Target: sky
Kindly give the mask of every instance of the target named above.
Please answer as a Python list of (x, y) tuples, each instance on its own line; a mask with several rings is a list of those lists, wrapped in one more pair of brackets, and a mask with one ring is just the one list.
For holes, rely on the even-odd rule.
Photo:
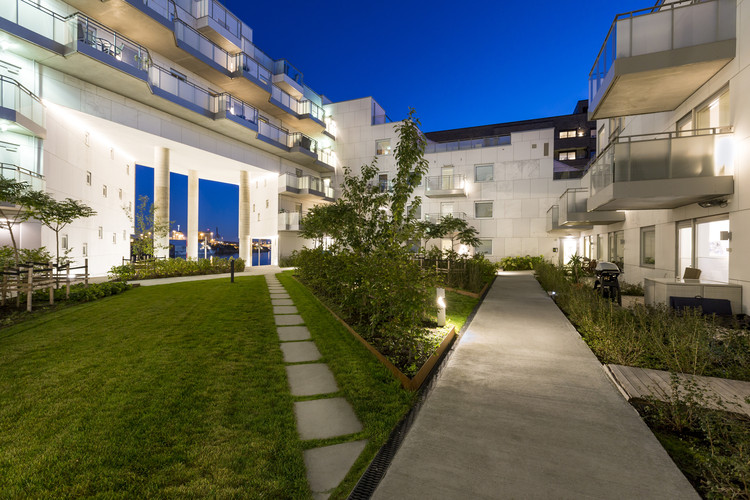
[[(274, 1), (223, 0), (223, 4), (253, 29), (253, 43), (274, 59), (285, 58), (303, 74), (305, 84), (334, 102), (372, 96), (394, 121), (405, 117), (409, 108), (414, 108), (425, 132), (569, 114), (578, 100), (587, 98), (587, 78), (616, 14), (654, 6), (655, 0), (545, 0), (508, 2), (500, 0), (471, 0), (460, 2), (441, 0), (322, 1), (296, 0)], [(238, 187), (201, 180), (199, 188), (199, 229), (218, 228), (226, 240), (237, 241)], [(185, 231), (187, 178), (173, 174), (170, 218)], [(153, 169), (140, 169), (136, 174), (136, 192), (153, 198)]]

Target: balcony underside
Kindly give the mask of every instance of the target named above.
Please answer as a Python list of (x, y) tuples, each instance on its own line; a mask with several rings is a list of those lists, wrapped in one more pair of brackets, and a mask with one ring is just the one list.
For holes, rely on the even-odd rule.
[(736, 39), (730, 39), (701, 45), (617, 59), (603, 81), (601, 88), (591, 107), (590, 119), (595, 120), (607, 118), (670, 111), (675, 109), (730, 61), (735, 57)]
[(430, 190), (425, 192), (425, 196), (429, 198), (456, 197), (466, 197), (466, 189), (444, 189), (442, 190)]
[(557, 225), (547, 229), (547, 233), (552, 235), (561, 236), (572, 236), (576, 237), (580, 236), (580, 231), (584, 230), (588, 230), (593, 228), (593, 226), (588, 226), (566, 227)]
[(196, 28), (199, 32), (226, 51), (230, 53), (236, 53), (241, 51), (241, 41), (234, 35), (229, 32), (214, 19), (208, 16), (197, 18)]
[(327, 201), (331, 202), (335, 200), (325, 197), (325, 194), (311, 189), (298, 189), (293, 187), (281, 185), (279, 192), (280, 195), (288, 196), (298, 200), (307, 201), (318, 203), (322, 201)]
[(0, 105), (0, 120), (7, 120), (7, 121), (17, 125), (12, 125), (8, 130), (26, 135), (31, 135), (42, 139), (46, 138), (46, 128), (36, 123), (28, 117), (14, 109), (2, 107)]
[(733, 176), (715, 176), (713, 177), (701, 177), (621, 182), (615, 182), (603, 188), (587, 200), (587, 210), (630, 210), (671, 209), (719, 197), (733, 194)]
[(565, 217), (561, 216), (558, 224), (563, 227), (570, 228), (587, 229), (594, 225), (607, 225), (624, 221), (625, 219), (625, 214), (613, 211), (604, 211), (582, 212), (568, 212)]

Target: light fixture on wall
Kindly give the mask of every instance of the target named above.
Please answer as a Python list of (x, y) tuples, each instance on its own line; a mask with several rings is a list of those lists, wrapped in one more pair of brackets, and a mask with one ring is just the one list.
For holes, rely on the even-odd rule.
[(698, 202), (698, 205), (703, 208), (721, 207), (722, 208), (726, 207), (728, 204), (727, 198), (718, 198), (720, 199), (706, 200), (708, 201)]

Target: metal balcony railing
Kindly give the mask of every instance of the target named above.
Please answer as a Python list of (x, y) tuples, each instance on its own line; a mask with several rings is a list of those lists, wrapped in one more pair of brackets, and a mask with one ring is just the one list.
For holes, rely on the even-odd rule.
[(465, 176), (462, 174), (456, 174), (452, 175), (430, 176), (426, 178), (426, 192), (437, 191), (444, 191), (465, 190)]
[(627, 136), (618, 136), (589, 164), (591, 197), (613, 183), (622, 182), (685, 178), (712, 177), (723, 175), (733, 175), (734, 167), (734, 156), (731, 127), (719, 127), (698, 130)]
[(438, 223), (443, 218), (449, 216), (457, 219), (466, 220), (468, 219), (466, 212), (448, 212), (444, 213), (426, 213), (423, 220), (434, 223)]
[(259, 135), (262, 135), (278, 143), (288, 147), (290, 141), (288, 136), (290, 135), (288, 131), (270, 123), (266, 119), (259, 118)]
[(0, 76), (0, 108), (10, 109), (22, 115), (40, 127), (45, 128), (45, 119), (44, 106), (39, 97), (34, 94), (14, 79), (3, 76)]
[(241, 100), (234, 97), (231, 94), (225, 93), (215, 96), (214, 100), (218, 106), (215, 112), (220, 110), (229, 112), (230, 114), (257, 126), (258, 120), (258, 110), (254, 107)]
[(177, 40), (187, 45), (200, 54), (207, 60), (215, 63), (226, 70), (230, 73), (234, 73), (237, 68), (237, 62), (238, 56), (230, 54), (199, 32), (181, 20), (174, 19), (175, 26), (174, 30)]
[(215, 97), (207, 90), (157, 65), (153, 64), (149, 70), (149, 81), (151, 85), (160, 89), (170, 94), (193, 104), (205, 110), (213, 113), (216, 109), (215, 105), (213, 101)]
[(21, 182), (25, 182), (29, 185), (31, 189), (38, 191), (43, 191), (45, 187), (45, 179), (43, 175), (18, 166), (10, 163), (0, 163), (0, 174), (3, 178), (10, 179)]
[(289, 135), (289, 147), (298, 147), (306, 150), (316, 154), (318, 153), (318, 145), (317, 141), (302, 133), (298, 132), (295, 132)]
[(144, 7), (156, 13), (165, 20), (170, 21), (174, 20), (176, 17), (176, 11), (174, 2), (169, 0), (124, 0), (129, 4), (133, 5), (143, 11)]
[(193, 16), (197, 19), (204, 17), (209, 17), (215, 21), (230, 33), (238, 38), (241, 36), (241, 21), (223, 6), (219, 3), (213, 0), (198, 0), (193, 4), (194, 8), (192, 12)]
[(78, 43), (82, 43), (96, 50), (100, 53), (106, 55), (139, 71), (147, 71), (151, 62), (148, 50), (133, 41), (81, 14), (77, 13), (70, 18), (76, 30)]
[(445, 142), (428, 142), (425, 147), (425, 153), (438, 153), (452, 151), (509, 145), (511, 144), (511, 135), (499, 135), (497, 136), (492, 136)]
[(598, 54), (589, 76), (589, 102), (595, 105), (601, 97), (600, 92), (602, 83), (616, 59), (676, 49), (735, 38), (735, 18), (737, 6), (735, 0), (682, 0), (617, 15)]
[(29, 0), (4, 0), (0, 12), (0, 16), (21, 27), (25, 28), (46, 38), (62, 45), (68, 44), (70, 40), (70, 36), (69, 19), (49, 9)]
[(244, 52), (237, 55), (238, 61), (238, 69), (240, 69), (252, 77), (266, 85), (271, 85), (271, 72), (251, 56)]

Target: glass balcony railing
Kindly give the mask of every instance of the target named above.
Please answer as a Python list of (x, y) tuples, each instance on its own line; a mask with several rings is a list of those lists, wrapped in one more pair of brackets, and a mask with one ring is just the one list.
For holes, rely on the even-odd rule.
[(0, 16), (19, 26), (27, 29), (61, 45), (65, 45), (69, 43), (70, 39), (69, 23), (68, 19), (57, 13), (30, 0), (4, 0), (0, 12)]
[(205, 59), (218, 65), (226, 70), (230, 73), (234, 73), (237, 67), (237, 56), (230, 54), (203, 35), (179, 19), (175, 19), (175, 35), (178, 41), (183, 43), (197, 52), (202, 55)]
[(440, 222), (441, 219), (447, 216), (454, 217), (452, 218), (458, 219), (467, 220), (467, 214), (464, 212), (449, 212), (445, 213), (426, 213), (424, 217), (425, 221), (436, 223)]
[(325, 112), (323, 108), (308, 100), (304, 100), (300, 102), (298, 107), (300, 115), (304, 115), (308, 114), (315, 119), (323, 123), (325, 119)]
[(616, 59), (648, 54), (705, 44), (735, 38), (737, 0), (680, 0), (669, 3), (662, 3), (658, 6), (617, 15), (598, 54), (589, 76), (589, 100), (593, 107), (602, 97), (601, 89), (605, 78)]
[(338, 134), (337, 124), (336, 123), (330, 116), (326, 116), (324, 119), (326, 126), (326, 130), (329, 134), (335, 138)]
[(306, 175), (308, 176), (298, 176), (288, 173), (282, 174), (285, 178), (282, 185), (300, 191), (306, 191), (311, 194), (319, 194), (326, 198), (334, 198), (334, 190), (327, 181), (317, 177)]
[(30, 120), (41, 128), (45, 128), (45, 121), (44, 106), (39, 98), (14, 79), (3, 76), (0, 76), (0, 108), (4, 108), (12, 110)]
[(588, 211), (587, 203), (589, 190), (588, 188), (568, 188), (560, 197), (558, 201), (558, 225), (566, 227), (575, 227), (581, 229), (590, 227), (594, 225), (606, 225), (626, 220), (623, 212), (600, 210), (594, 211)]
[(289, 109), (296, 114), (300, 114), (300, 102), (289, 94), (274, 84), (272, 87), (272, 99), (276, 101), (281, 105)]
[(274, 74), (279, 75), (284, 74), (297, 83), (302, 85), (303, 81), (303, 74), (292, 65), (288, 61), (284, 59), (274, 61)]
[(124, 0), (128, 3), (143, 11), (145, 11), (149, 13), (154, 12), (166, 21), (172, 21), (176, 18), (174, 1), (166, 0)]
[(43, 191), (45, 188), (45, 180), (44, 176), (13, 164), (5, 163), (0, 163), (0, 175), (4, 178), (27, 183), (31, 189), (38, 191)]
[(246, 121), (256, 126), (258, 122), (258, 110), (252, 106), (239, 99), (238, 99), (227, 93), (224, 93), (214, 97), (217, 107), (215, 112), (227, 112), (233, 116)]
[(555, 231), (561, 229), (559, 222), (559, 205), (554, 205), (549, 208), (547, 212), (546, 223), (546, 231), (548, 232)]
[(213, 102), (213, 96), (209, 91), (186, 80), (182, 77), (154, 64), (149, 68), (149, 81), (151, 85), (161, 90), (208, 112), (214, 113), (216, 108)]
[(269, 75), (268, 79), (270, 82), (275, 62), (273, 59), (247, 39), (243, 37), (243, 52), (267, 70)]
[(317, 141), (313, 139), (306, 135), (299, 132), (295, 132), (289, 135), (289, 147), (297, 147), (311, 152), (317, 154), (318, 150), (318, 145)]
[(425, 153), (437, 153), (462, 150), (489, 147), (503, 146), (511, 144), (511, 135), (502, 135), (500, 136), (493, 136), (445, 142), (428, 142), (425, 147)]
[(219, 3), (213, 0), (199, 0), (194, 3), (193, 14), (197, 19), (205, 17), (209, 17), (218, 23), (222, 27), (237, 38), (241, 37), (241, 22), (232, 13)]
[(332, 167), (336, 166), (335, 165), (335, 153), (328, 148), (322, 149), (324, 148), (318, 148), (317, 154), (318, 156), (318, 160), (323, 163)]
[(243, 52), (237, 56), (241, 64), (239, 65), (238, 69), (240, 69), (245, 73), (267, 86), (271, 84), (271, 72), (265, 67), (260, 64), (249, 55)]
[(294, 212), (278, 212), (278, 222), (279, 230), (294, 231), (298, 231), (302, 229), (301, 222), (302, 217), (304, 217), (304, 213)]
[(138, 71), (147, 71), (150, 64), (150, 56), (148, 50), (142, 47), (129, 39), (79, 13), (71, 17), (76, 29), (79, 52), (82, 48), (80, 44), (95, 50), (98, 54), (108, 56), (119, 62), (123, 63)]
[(613, 183), (623, 182), (710, 177), (733, 175), (734, 169), (734, 155), (731, 127), (723, 127), (680, 132), (670, 132), (631, 136), (619, 136), (602, 151), (589, 165), (591, 197)]
[(263, 119), (259, 119), (259, 134), (288, 148), (289, 140), (289, 132), (286, 130), (276, 126)]
[(426, 178), (426, 193), (444, 191), (465, 191), (465, 176), (462, 174), (456, 174), (454, 175), (450, 175), (430, 176)]

